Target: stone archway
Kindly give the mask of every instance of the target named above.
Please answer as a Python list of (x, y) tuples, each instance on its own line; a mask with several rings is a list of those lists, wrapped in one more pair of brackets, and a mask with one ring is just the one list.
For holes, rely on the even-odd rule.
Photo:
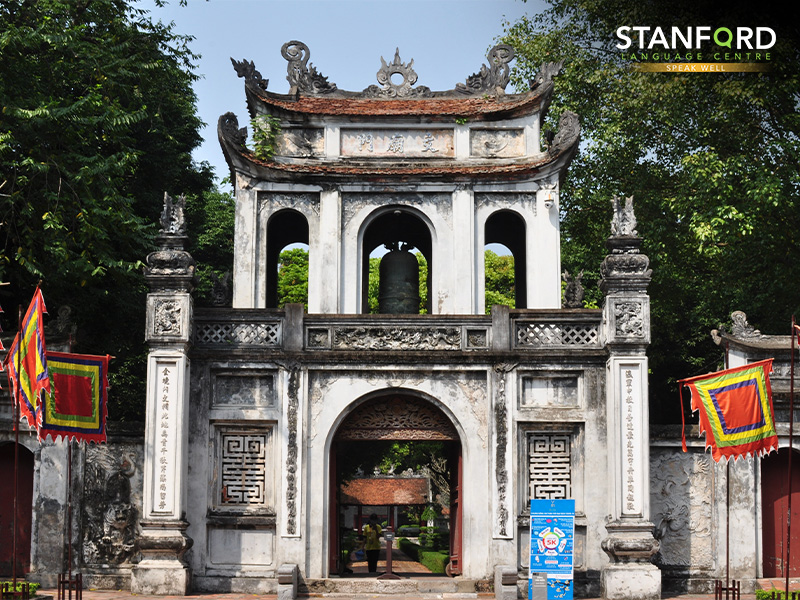
[(340, 530), (339, 515), (337, 449), (338, 444), (345, 442), (412, 441), (440, 441), (448, 444), (448, 459), (450, 467), (450, 561), (447, 574), (456, 575), (461, 574), (461, 539), (462, 519), (461, 500), (462, 478), (462, 456), (460, 436), (449, 417), (431, 402), (408, 393), (392, 393), (372, 398), (360, 404), (341, 422), (334, 436), (330, 451), (329, 546), (329, 573), (338, 573), (340, 569)]

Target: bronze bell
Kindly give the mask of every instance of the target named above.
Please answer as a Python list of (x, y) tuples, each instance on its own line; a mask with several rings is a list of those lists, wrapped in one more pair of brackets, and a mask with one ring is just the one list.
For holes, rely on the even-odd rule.
[(416, 257), (408, 251), (409, 246), (405, 243), (398, 249), (397, 244), (385, 245), (391, 250), (381, 258), (379, 270), (379, 314), (418, 314), (420, 301), (419, 290), (419, 265)]

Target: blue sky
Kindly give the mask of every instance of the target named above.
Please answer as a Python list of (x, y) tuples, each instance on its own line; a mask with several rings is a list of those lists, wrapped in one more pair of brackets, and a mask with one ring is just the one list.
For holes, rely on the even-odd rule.
[(162, 9), (151, 0), (142, 0), (138, 5), (149, 10), (153, 19), (175, 23), (176, 32), (194, 36), (193, 51), (202, 55), (196, 72), (203, 77), (195, 86), (200, 116), (207, 123), (202, 133), (206, 141), (194, 154), (196, 160), (210, 162), (219, 178), (224, 177), (228, 171), (217, 140), (216, 125), (219, 116), (229, 111), (238, 115), (240, 127), (248, 124), (243, 85), (231, 65), (230, 58), (252, 60), (264, 78), (269, 79), (269, 91), (287, 93), (286, 62), (280, 55), (281, 46), (289, 40), (300, 40), (310, 48), (310, 62), (341, 89), (359, 91), (375, 83), (381, 55), (390, 63), (397, 47), (403, 62), (413, 60), (419, 84), (435, 90), (451, 89), (487, 62), (486, 53), (503, 31), (503, 23), (542, 10), (542, 0), (397, 0), (188, 0), (187, 6), (180, 6), (178, 0), (172, 0)]

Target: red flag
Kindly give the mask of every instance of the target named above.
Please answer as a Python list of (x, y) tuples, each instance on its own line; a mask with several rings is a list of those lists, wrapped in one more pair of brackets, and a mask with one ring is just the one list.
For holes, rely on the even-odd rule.
[(699, 411), (700, 431), (706, 435), (706, 446), (712, 448), (712, 456), (717, 462), (723, 457), (736, 459), (741, 456), (766, 454), (778, 448), (778, 440), (774, 422), (772, 397), (769, 374), (772, 370), (772, 358), (740, 367), (682, 380), (678, 382), (690, 388), (692, 395), (692, 411)]
[(15, 402), (19, 402), (21, 416), (25, 417), (29, 425), (38, 429), (41, 405), (40, 398), (42, 390), (50, 392), (50, 384), (47, 366), (43, 318), (46, 309), (41, 291), (38, 286), (21, 325), (21, 330), (17, 333), (5, 362), (9, 381)]
[(47, 394), (43, 406), (39, 436), (43, 440), (49, 435), (56, 439), (60, 436), (90, 442), (106, 442), (107, 393), (108, 383), (107, 379), (109, 356), (99, 356), (54, 352), (47, 351), (47, 358), (52, 387), (52, 393)]

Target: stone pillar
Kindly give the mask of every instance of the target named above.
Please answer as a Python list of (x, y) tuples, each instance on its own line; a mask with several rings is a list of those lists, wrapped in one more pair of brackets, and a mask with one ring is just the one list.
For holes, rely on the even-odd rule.
[(650, 341), (649, 299), (646, 290), (651, 278), (648, 257), (639, 251), (641, 240), (635, 229), (636, 224), (632, 197), (626, 199), (623, 207), (620, 198), (613, 198), (614, 214), (611, 225), (612, 235), (606, 243), (611, 252), (602, 262), (600, 287), (605, 295), (603, 311), (603, 336), (609, 352), (607, 386), (607, 402), (611, 515), (606, 526), (608, 536), (601, 545), (612, 562), (604, 568), (602, 576), (604, 599), (659, 599), (661, 592), (661, 572), (650, 560), (658, 552), (659, 544), (653, 535), (653, 525), (649, 519), (649, 427), (647, 378), (648, 370), (647, 347)]
[(191, 588), (191, 571), (182, 558), (193, 542), (185, 533), (189, 523), (185, 521), (187, 477), (189, 360), (187, 354), (191, 337), (192, 307), (191, 292), (194, 286), (194, 259), (183, 248), (187, 239), (183, 215), (185, 200), (181, 196), (175, 203), (167, 194), (161, 219), (162, 228), (157, 238), (160, 249), (150, 254), (146, 259), (145, 278), (150, 288), (147, 300), (146, 339), (150, 345), (148, 360), (142, 529), (139, 545), (143, 560), (132, 570), (131, 591), (136, 594), (185, 595)]

